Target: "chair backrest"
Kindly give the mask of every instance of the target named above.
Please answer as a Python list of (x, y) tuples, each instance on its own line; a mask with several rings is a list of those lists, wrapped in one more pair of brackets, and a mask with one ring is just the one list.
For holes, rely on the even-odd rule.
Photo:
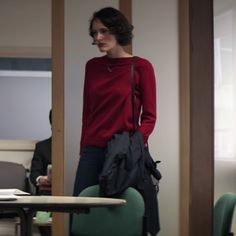
[[(144, 212), (145, 208), (143, 199), (140, 193), (133, 188), (128, 188), (119, 198), (124, 199), (128, 202), (122, 206), (98, 208), (92, 208), (88, 214), (73, 214), (72, 223), (72, 234), (75, 236), (77, 235), (81, 236), (85, 235), (88, 236), (119, 236), (123, 235), (128, 236), (141, 236), (143, 232), (143, 220)], [(99, 197), (99, 188), (98, 184), (93, 186), (89, 187), (82, 191), (79, 196), (88, 197)]]
[(230, 234), (231, 230), (232, 220), (235, 206), (236, 202), (236, 194), (232, 193), (226, 193), (222, 195), (217, 201), (214, 208), (214, 236), (228, 236), (233, 234)]
[(19, 189), (23, 191), (26, 191), (26, 170), (22, 164), (15, 163), (11, 162), (0, 161), (0, 188), (4, 189)]

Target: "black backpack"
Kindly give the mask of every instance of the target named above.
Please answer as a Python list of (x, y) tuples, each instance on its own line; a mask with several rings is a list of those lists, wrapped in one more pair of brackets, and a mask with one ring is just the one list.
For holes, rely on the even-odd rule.
[(131, 135), (129, 132), (124, 132), (120, 134), (115, 134), (112, 140), (108, 144), (108, 149), (103, 169), (99, 177), (100, 195), (104, 197), (119, 197), (123, 191), (129, 187), (133, 187), (140, 192), (144, 200), (145, 204), (144, 228), (144, 232), (148, 232), (152, 235), (156, 235), (160, 228), (158, 204), (157, 197), (157, 193), (159, 190), (159, 180), (161, 179), (161, 175), (157, 167), (157, 162), (154, 162), (147, 148), (144, 148), (143, 135), (137, 131)]
[(138, 130), (132, 134), (128, 132), (124, 132), (120, 134), (115, 134), (112, 139), (108, 144), (108, 148), (105, 161), (102, 172), (99, 177), (99, 183), (100, 187), (101, 195), (109, 197), (119, 196), (123, 191), (129, 187), (135, 187), (140, 185), (145, 179), (147, 175), (147, 172), (154, 177), (156, 184), (161, 179), (161, 175), (155, 163), (149, 153), (147, 149), (144, 148), (143, 136)]

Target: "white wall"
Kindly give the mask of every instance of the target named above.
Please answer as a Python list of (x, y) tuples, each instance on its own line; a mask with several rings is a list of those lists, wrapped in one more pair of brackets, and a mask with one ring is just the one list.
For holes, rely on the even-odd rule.
[[(156, 72), (157, 78), (158, 100), (158, 121), (149, 143), (151, 152), (154, 158), (162, 161), (160, 166), (163, 176), (160, 186), (159, 202), (160, 206), (161, 228), (160, 236), (178, 236), (179, 226), (179, 117), (178, 84), (178, 35), (177, 0), (171, 0), (165, 1), (159, 0), (155, 1), (151, 0), (135, 0), (133, 3), (133, 23), (135, 28), (134, 32), (133, 51), (135, 55), (142, 56), (148, 59), (152, 62)], [(95, 47), (91, 45), (91, 40), (88, 34), (88, 22), (93, 12), (104, 6), (118, 6), (118, 1), (104, 0), (98, 1), (89, 0), (85, 1), (71, 0), (66, 2), (66, 42), (65, 91), (66, 100), (65, 101), (65, 126), (66, 131), (65, 142), (66, 146), (65, 153), (66, 175), (65, 188), (68, 193), (72, 193), (72, 186), (79, 155), (79, 145), (80, 137), (84, 68), (86, 61), (90, 58), (99, 55), (101, 55)]]
[(160, 236), (177, 236), (179, 229), (179, 97), (178, 88), (179, 84), (178, 59), (178, 9), (177, 0), (157, 1), (147, 0), (149, 1), (136, 0), (133, 4), (133, 23), (135, 27), (135, 35), (133, 45), (133, 50), (135, 55), (140, 55), (149, 59), (153, 62), (157, 77), (158, 105), (158, 119), (156, 127), (150, 138), (150, 147), (153, 157), (162, 161), (160, 167), (163, 177), (161, 181), (159, 198), (161, 223), (161, 229)]
[(8, 1), (0, 0), (0, 30), (1, 34), (0, 41), (0, 48), (5, 47), (11, 47), (15, 48), (20, 47), (51, 47), (51, 0), (20, 0), (12, 0)]

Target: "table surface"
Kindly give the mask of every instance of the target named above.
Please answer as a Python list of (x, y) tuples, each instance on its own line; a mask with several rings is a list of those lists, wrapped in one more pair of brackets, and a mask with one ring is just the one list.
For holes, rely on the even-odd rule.
[(83, 197), (61, 196), (17, 196), (17, 200), (7, 201), (9, 200), (4, 201), (0, 201), (0, 207), (2, 206), (15, 207), (29, 207), (27, 206), (34, 207), (42, 206), (47, 207), (61, 207), (59, 206), (68, 207), (72, 207), (79, 206), (84, 207), (100, 207), (104, 206), (104, 207), (120, 205), (124, 205), (127, 201), (123, 199), (110, 198), (94, 197)]
[(99, 207), (112, 207), (121, 206), (126, 204), (126, 200), (122, 199), (111, 198), (89, 197), (82, 197), (60, 196), (17, 196), (17, 199), (12, 201), (8, 200), (0, 200), (0, 211), (5, 209), (9, 210), (10, 209), (17, 210), (18, 213), (21, 219), (21, 235), (28, 236), (32, 236), (32, 221), (33, 213), (40, 210), (45, 211), (58, 212), (85, 213), (89, 213), (89, 209)]

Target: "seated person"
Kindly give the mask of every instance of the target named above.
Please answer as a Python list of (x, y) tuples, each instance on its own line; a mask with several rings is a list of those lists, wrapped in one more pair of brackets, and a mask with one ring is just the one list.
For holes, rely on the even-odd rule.
[[(51, 145), (52, 139), (51, 137), (47, 139), (36, 143), (36, 145), (34, 153), (31, 164), (30, 176), (30, 180), (32, 184), (36, 187), (36, 194), (38, 195), (47, 194), (51, 195), (51, 179), (49, 179), (47, 175), (47, 171), (48, 165), (51, 165)], [(50, 109), (49, 118), (50, 124), (52, 124), (52, 112)]]
[[(36, 194), (39, 195), (51, 195), (51, 180), (48, 176), (47, 173), (48, 165), (51, 165), (51, 145), (52, 139), (51, 137), (47, 139), (36, 143), (36, 144), (31, 164), (30, 176), (29, 177), (31, 182), (36, 188)], [(51, 230), (50, 226), (40, 226), (39, 229), (41, 235), (44, 236), (50, 236), (51, 234)], [(49, 116), (50, 126), (52, 123), (52, 110), (50, 110)]]

